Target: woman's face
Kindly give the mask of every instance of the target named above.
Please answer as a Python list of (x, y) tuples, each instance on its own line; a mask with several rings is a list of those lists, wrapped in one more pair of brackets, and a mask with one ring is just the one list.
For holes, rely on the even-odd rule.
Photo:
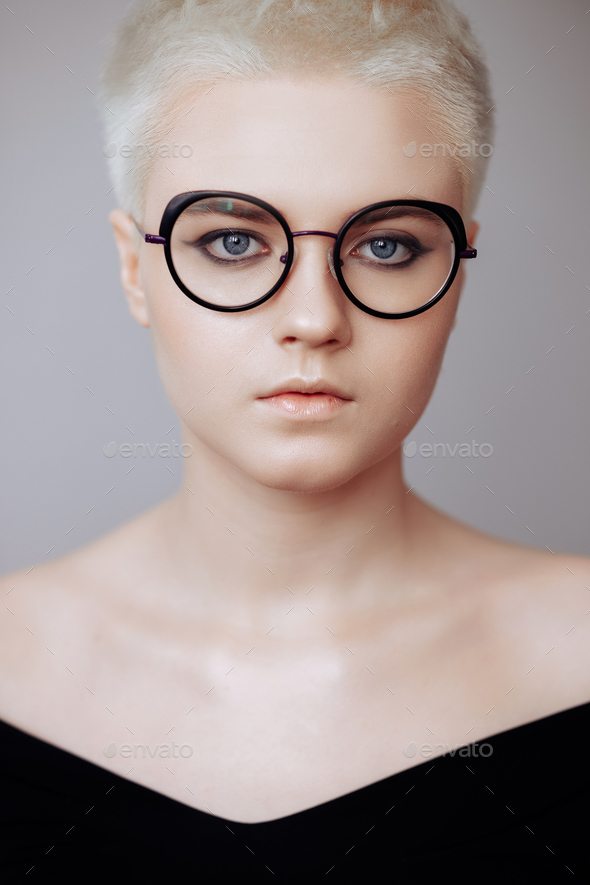
[[(185, 438), (198, 456), (203, 446), (265, 487), (310, 493), (335, 489), (384, 459), (399, 457), (399, 447), (427, 404), (437, 377), (458, 302), (463, 272), (440, 302), (422, 314), (402, 320), (386, 320), (366, 314), (349, 301), (329, 270), (327, 252), (333, 239), (309, 235), (296, 240), (298, 255), (285, 284), (267, 303), (246, 312), (223, 313), (206, 309), (187, 298), (170, 277), (162, 246), (142, 244), (139, 249), (138, 275), (127, 251), (127, 291), (133, 315), (151, 329), (159, 368), (167, 394), (184, 424)], [(460, 175), (450, 158), (405, 157), (403, 145), (434, 142), (434, 125), (411, 94), (372, 90), (343, 81), (272, 80), (261, 82), (229, 82), (196, 97), (180, 111), (167, 142), (192, 146), (192, 155), (154, 160), (147, 187), (145, 216), (138, 221), (147, 232), (157, 233), (162, 213), (169, 200), (178, 193), (207, 189), (240, 192), (260, 198), (278, 209), (293, 230), (337, 231), (350, 214), (374, 202), (392, 199), (424, 199), (448, 204), (463, 213), (464, 199)], [(297, 381), (340, 391), (341, 399), (309, 395), (268, 398), (271, 393), (297, 388)], [(475, 226), (469, 227), (468, 240), (474, 239)], [(245, 291), (243, 303), (254, 300)]]

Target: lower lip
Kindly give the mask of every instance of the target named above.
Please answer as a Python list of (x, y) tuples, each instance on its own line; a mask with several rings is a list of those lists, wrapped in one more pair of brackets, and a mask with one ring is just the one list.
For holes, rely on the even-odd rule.
[(323, 393), (307, 394), (292, 392), (288, 392), (264, 398), (261, 401), (286, 414), (301, 417), (323, 417), (337, 412), (350, 401), (333, 395)]

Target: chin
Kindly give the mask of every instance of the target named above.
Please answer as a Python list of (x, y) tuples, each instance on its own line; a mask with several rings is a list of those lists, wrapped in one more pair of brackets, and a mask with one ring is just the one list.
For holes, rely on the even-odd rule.
[(282, 491), (306, 494), (319, 494), (331, 491), (347, 483), (368, 466), (336, 454), (330, 455), (325, 454), (321, 457), (295, 455), (286, 460), (281, 459), (274, 461), (269, 458), (263, 459), (255, 465), (239, 464), (240, 469), (261, 485), (265, 487)]

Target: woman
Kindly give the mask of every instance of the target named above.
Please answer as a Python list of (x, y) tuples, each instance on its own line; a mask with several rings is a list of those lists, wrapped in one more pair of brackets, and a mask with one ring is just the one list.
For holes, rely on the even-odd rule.
[(515, 547), (459, 524), (416, 497), (403, 482), (400, 447), (429, 401), (455, 317), (468, 259), (476, 258), (474, 209), (485, 171), (485, 156), (472, 148), (491, 141), (491, 106), (484, 64), (464, 17), (440, 0), (320, 3), (149, 0), (131, 8), (105, 67), (104, 99), (108, 141), (135, 140), (114, 156), (113, 173), (121, 208), (111, 215), (130, 312), (151, 333), (163, 384), (184, 425), (185, 479), (178, 495), (78, 553), (6, 580), (20, 592), (3, 629), (2, 733), (7, 757), (20, 759), (7, 818), (14, 834), (4, 867), (13, 874), (72, 882), (94, 874), (206, 873), (212, 881), (277, 875), (296, 883), (304, 875), (370, 882), (385, 870), (405, 881), (425, 881), (441, 871), (483, 882), (535, 873), (550, 882), (585, 870), (580, 822), (582, 769), (564, 774), (547, 755), (558, 735), (574, 743), (588, 721), (588, 654), (584, 631), (590, 568), (587, 560)]

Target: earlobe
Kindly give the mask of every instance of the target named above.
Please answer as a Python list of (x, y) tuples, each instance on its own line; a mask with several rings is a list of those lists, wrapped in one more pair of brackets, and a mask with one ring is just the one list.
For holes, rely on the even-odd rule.
[(139, 270), (139, 259), (136, 241), (136, 229), (132, 218), (121, 210), (117, 209), (112, 211), (108, 217), (113, 229), (120, 259), (121, 279), (131, 315), (146, 329), (150, 326), (149, 316), (145, 294), (140, 281)]

